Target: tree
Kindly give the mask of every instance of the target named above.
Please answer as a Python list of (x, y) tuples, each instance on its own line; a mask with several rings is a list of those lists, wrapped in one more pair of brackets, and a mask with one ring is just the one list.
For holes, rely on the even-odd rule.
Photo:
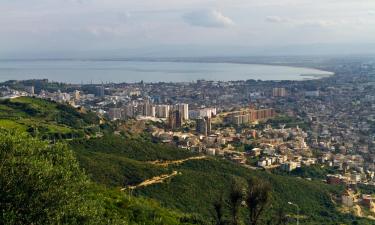
[(226, 223), (224, 219), (224, 209), (223, 196), (221, 196), (219, 200), (215, 201), (213, 204), (214, 211), (214, 215), (215, 225), (225, 225)]
[(234, 225), (238, 225), (239, 223), (239, 213), (241, 204), (244, 196), (243, 191), (240, 185), (236, 181), (232, 181), (234, 182), (232, 183), (229, 195), (229, 199), (228, 202), (230, 211), (231, 219), (231, 224)]
[(245, 199), (249, 215), (249, 225), (257, 225), (259, 221), (260, 217), (264, 210), (267, 206), (270, 198), (271, 188), (270, 184), (266, 182), (256, 178), (252, 178), (248, 180), (248, 185), (247, 194)]
[(95, 224), (100, 223), (100, 216), (102, 212), (102, 208), (90, 195), (89, 191), (91, 183), (80, 168), (74, 156), (72, 151), (68, 150), (66, 146), (62, 144), (51, 145), (46, 142), (38, 140), (18, 131), (8, 131), (0, 128), (0, 224)]
[(277, 211), (276, 216), (276, 223), (274, 224), (279, 225), (286, 225), (288, 222), (288, 218), (285, 213), (285, 211), (281, 208), (280, 207)]

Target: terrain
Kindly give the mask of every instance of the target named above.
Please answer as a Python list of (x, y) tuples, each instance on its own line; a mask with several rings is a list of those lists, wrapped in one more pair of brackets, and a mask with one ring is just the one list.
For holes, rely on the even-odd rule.
[[(371, 224), (371, 221), (357, 217), (352, 214), (340, 212), (334, 197), (343, 192), (343, 187), (328, 185), (318, 180), (309, 180), (284, 174), (273, 174), (267, 171), (252, 170), (219, 157), (204, 156), (171, 146), (152, 142), (144, 135), (116, 134), (109, 129), (102, 131), (102, 135), (96, 135), (97, 131), (88, 131), (89, 128), (100, 127), (99, 120), (94, 114), (77, 110), (69, 106), (45, 100), (24, 97), (0, 101), (1, 153), (1, 197), (3, 213), (0, 220), (7, 224), (25, 224), (35, 221), (47, 223), (73, 223), (133, 224), (212, 224), (214, 202), (221, 198), (228, 199), (231, 185), (235, 182), (242, 184), (246, 188), (247, 181), (254, 176), (271, 184), (271, 203), (262, 217), (262, 224), (267, 224), (281, 208), (291, 222), (298, 217), (303, 224)], [(38, 213), (40, 209), (46, 206), (46, 201), (51, 214)], [(68, 221), (61, 214), (77, 211), (71, 215), (74, 220)], [(301, 208), (298, 216), (294, 207), (287, 202), (293, 202)], [(242, 218), (246, 219), (246, 211), (241, 209)], [(226, 209), (223, 216), (229, 216), (230, 212)], [(20, 214), (20, 207), (28, 210)], [(58, 134), (65, 134), (57, 139)]]

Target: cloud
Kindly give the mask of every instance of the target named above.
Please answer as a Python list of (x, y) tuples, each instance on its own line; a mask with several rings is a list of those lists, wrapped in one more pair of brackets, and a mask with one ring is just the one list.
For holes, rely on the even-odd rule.
[(189, 24), (194, 26), (207, 27), (216, 27), (218, 28), (231, 26), (235, 24), (232, 19), (226, 16), (221, 12), (217, 10), (202, 10), (200, 11), (196, 11), (188, 13), (186, 13), (183, 17), (184, 21)]
[(343, 21), (337, 22), (339, 21), (329, 20), (301, 20), (286, 18), (275, 16), (267, 16), (265, 20), (266, 22), (271, 23), (289, 24), (294, 26), (305, 27), (330, 27), (338, 25), (344, 23)]
[(265, 18), (266, 22), (273, 23), (285, 23), (289, 22), (289, 19), (283, 18), (276, 16), (269, 16)]
[(321, 27), (323, 28), (335, 26), (340, 24), (340, 22), (333, 21), (329, 20), (305, 20), (307, 21), (302, 21), (299, 23), (297, 23), (297, 25), (307, 27)]

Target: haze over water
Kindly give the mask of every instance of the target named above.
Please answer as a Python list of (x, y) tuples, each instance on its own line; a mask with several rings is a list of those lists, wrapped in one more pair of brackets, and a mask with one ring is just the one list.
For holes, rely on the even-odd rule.
[(248, 64), (220, 63), (161, 62), (113, 61), (54, 60), (53, 60), (39, 61), (0, 61), (0, 81), (13, 80), (36, 79), (47, 79), (54, 81), (72, 83), (76, 83), (127, 82), (138, 82), (143, 80), (145, 82), (190, 82), (200, 79), (220, 81), (243, 80), (253, 79), (258, 80), (294, 80), (315, 79), (324, 76), (333, 75), (329, 72), (307, 68)]

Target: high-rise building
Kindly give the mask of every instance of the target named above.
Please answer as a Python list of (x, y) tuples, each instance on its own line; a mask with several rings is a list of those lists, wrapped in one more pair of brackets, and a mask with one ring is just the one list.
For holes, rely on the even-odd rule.
[(273, 97), (284, 97), (288, 94), (287, 93), (285, 88), (273, 88)]
[(95, 89), (95, 96), (100, 97), (104, 97), (105, 95), (105, 91), (104, 86), (96, 86)]
[(207, 117), (203, 117), (205, 118), (198, 118), (196, 121), (196, 132), (202, 134), (206, 136), (210, 134), (211, 132), (211, 119)]
[(170, 106), (168, 105), (157, 105), (155, 108), (156, 113), (156, 117), (161, 118), (168, 118), (169, 116)]
[(147, 101), (143, 104), (143, 116), (154, 117), (155, 117), (155, 107)]
[(211, 117), (216, 115), (217, 113), (215, 112), (217, 112), (216, 108), (201, 108), (203, 109), (189, 110), (189, 118), (192, 119), (197, 119), (201, 117), (207, 117), (211, 118)]
[(175, 104), (174, 110), (179, 110), (177, 111), (181, 112), (182, 120), (189, 120), (189, 109), (188, 104), (177, 104), (176, 106)]
[(135, 112), (134, 105), (130, 104), (125, 106), (123, 111), (124, 113), (124, 117), (127, 118), (131, 118), (135, 117)]
[(174, 110), (169, 113), (168, 121), (168, 125), (170, 129), (174, 130), (182, 127), (182, 121), (183, 123), (181, 112), (177, 110)]

